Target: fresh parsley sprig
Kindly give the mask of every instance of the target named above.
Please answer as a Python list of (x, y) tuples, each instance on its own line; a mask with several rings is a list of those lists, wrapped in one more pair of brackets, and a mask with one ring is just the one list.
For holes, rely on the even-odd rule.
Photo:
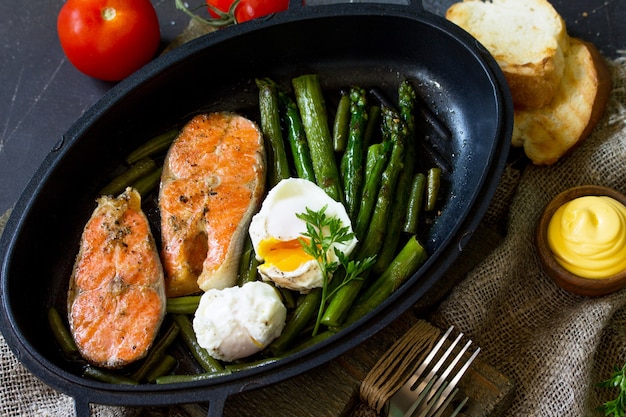
[[(363, 279), (363, 274), (375, 263), (375, 256), (369, 257), (362, 260), (352, 260), (342, 252), (335, 247), (335, 245), (345, 243), (354, 238), (354, 233), (350, 231), (350, 226), (344, 226), (339, 218), (335, 216), (328, 216), (326, 212), (327, 206), (325, 206), (316, 212), (306, 207), (306, 212), (295, 214), (300, 219), (305, 221), (307, 230), (303, 235), (307, 240), (300, 237), (299, 241), (306, 253), (316, 259), (322, 273), (323, 280), (321, 301), (314, 329), (313, 335), (317, 334), (326, 303), (338, 289), (353, 280)], [(344, 267), (345, 273), (342, 282), (329, 292), (329, 283), (333, 276), (340, 266)], [(338, 261), (334, 261), (330, 255), (334, 253)]]
[(626, 364), (621, 369), (615, 365), (614, 371), (610, 378), (597, 384), (601, 387), (608, 388), (612, 388), (619, 387), (618, 397), (613, 400), (605, 402), (600, 408), (605, 412), (605, 416), (624, 417), (626, 413)]

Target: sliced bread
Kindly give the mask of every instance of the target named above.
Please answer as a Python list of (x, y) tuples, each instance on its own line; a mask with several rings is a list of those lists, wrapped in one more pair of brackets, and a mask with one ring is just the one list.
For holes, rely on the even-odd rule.
[(584, 140), (599, 121), (605, 110), (611, 88), (611, 76), (606, 63), (593, 44), (571, 37), (569, 49), (565, 56), (565, 69), (558, 89), (552, 101), (547, 105), (538, 109), (515, 110), (512, 146), (523, 146), (526, 155), (537, 165), (551, 165)]
[(464, 29), (477, 39), (492, 55), (502, 70), (509, 86), (516, 108), (539, 108), (550, 102), (557, 91), (564, 69), (565, 55), (569, 46), (569, 38), (564, 21), (547, 0), (465, 0), (451, 6), (446, 13), (446, 18)]

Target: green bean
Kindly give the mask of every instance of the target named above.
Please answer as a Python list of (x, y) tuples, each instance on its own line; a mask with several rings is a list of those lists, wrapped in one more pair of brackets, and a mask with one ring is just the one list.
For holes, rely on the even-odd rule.
[(338, 105), (333, 125), (333, 147), (335, 151), (339, 153), (345, 151), (348, 140), (350, 113), (350, 99), (349, 94), (342, 92)]
[(179, 333), (180, 329), (177, 323), (171, 322), (163, 335), (154, 346), (150, 350), (140, 367), (131, 375), (131, 379), (140, 382), (147, 378), (146, 377), (159, 363), (165, 354), (165, 352), (172, 344), (176, 339)]
[(435, 210), (439, 191), (440, 187), (441, 175), (442, 170), (438, 167), (433, 167), (428, 170), (427, 177), (427, 183), (426, 202), (425, 211), (431, 211)]
[(189, 382), (202, 381), (214, 378), (231, 374), (231, 371), (227, 370), (220, 370), (220, 371), (200, 373), (196, 374), (178, 375), (164, 375), (156, 378), (155, 382), (160, 385), (163, 384), (184, 383)]
[(239, 372), (245, 370), (258, 368), (277, 361), (279, 359), (275, 357), (271, 358), (266, 358), (254, 361), (248, 362), (236, 363), (232, 363), (225, 366), (225, 369), (232, 372)]
[(367, 120), (367, 102), (366, 93), (364, 89), (357, 87), (352, 87), (349, 94), (350, 100), (350, 116), (348, 140), (344, 154), (341, 161), (344, 198), (348, 216), (354, 221), (358, 214), (359, 204), (361, 199), (364, 171), (364, 142), (363, 138)]
[(366, 165), (364, 179), (364, 183), (359, 210), (355, 224), (355, 234), (358, 240), (362, 240), (365, 236), (379, 189), (380, 182), (382, 174), (387, 162), (389, 153), (386, 149), (385, 143), (377, 143), (369, 146), (366, 156)]
[(249, 266), (247, 275), (244, 275), (242, 283), (257, 281), (258, 279), (258, 269), (259, 262), (253, 252), (251, 255), (250, 260), (250, 266)]
[(260, 262), (257, 260), (251, 240), (248, 238), (244, 247), (244, 252), (240, 261), (239, 267), (239, 271), (238, 284), (241, 286), (248, 282), (257, 281), (257, 269)]
[(326, 106), (319, 79), (318, 74), (306, 74), (293, 79), (292, 83), (298, 106), (306, 134), (314, 170), (317, 185), (321, 187), (329, 196), (337, 201), (344, 202), (339, 177), (339, 172), (335, 158), (332, 136), (329, 127)]
[(156, 379), (169, 373), (176, 366), (177, 362), (176, 358), (170, 355), (166, 354), (162, 357), (161, 362), (156, 365), (146, 376), (145, 378), (148, 382), (153, 383), (157, 380)]
[(162, 167), (157, 167), (156, 169), (150, 172), (133, 183), (132, 186), (134, 188), (139, 192), (142, 197), (144, 197), (150, 192), (159, 186), (162, 172)]
[(315, 182), (315, 174), (309, 148), (301, 118), (296, 104), (281, 88), (278, 91), (280, 101), (285, 109), (285, 115), (287, 136), (290, 146), (295, 169), (298, 177)]
[(199, 345), (190, 319), (188, 316), (179, 314), (173, 314), (172, 316), (173, 320), (177, 323), (180, 328), (180, 333), (183, 339), (183, 340), (198, 363), (206, 372), (216, 372), (224, 370), (223, 366), (215, 359), (208, 354), (207, 350)]
[(132, 379), (115, 373), (91, 366), (86, 366), (83, 371), (83, 375), (90, 378), (101, 382), (105, 382), (113, 384), (126, 385), (136, 385), (139, 383)]
[(246, 282), (249, 275), (250, 263), (250, 259), (253, 254), (253, 250), (252, 243), (249, 237), (244, 240), (244, 244), (242, 249), (242, 253), (239, 260), (237, 285), (242, 286)]
[(200, 301), (201, 295), (190, 295), (188, 296), (184, 296), (168, 298), (166, 301), (166, 312), (173, 314), (183, 314), (190, 315), (195, 313), (197, 309), (198, 305)]
[(71, 359), (79, 355), (79, 352), (74, 340), (62, 319), (57, 309), (51, 306), (48, 310), (48, 318), (49, 324), (54, 336), (58, 343), (64, 355), (69, 359)]
[(414, 274), (427, 258), (426, 251), (415, 236), (411, 236), (397, 255), (387, 268), (368, 288), (358, 300), (348, 316), (341, 326), (346, 326), (354, 322), (373, 310), (384, 301), (403, 283)]
[(292, 290), (285, 288), (281, 287), (277, 287), (277, 289), (280, 295), (281, 299), (283, 303), (287, 309), (292, 309), (296, 306), (296, 302), (295, 298), (294, 293)]
[(321, 300), (321, 288), (315, 288), (303, 297), (301, 302), (297, 306), (289, 320), (287, 322), (280, 336), (273, 341), (268, 348), (271, 353), (277, 356), (285, 352), (287, 349), (307, 325), (318, 310)]
[(284, 144), (280, 121), (280, 117), (278, 99), (278, 94), (275, 83), (269, 80), (257, 79), (256, 83), (259, 90), (259, 103), (261, 123), (261, 128), (266, 141), (266, 146), (270, 169), (269, 172), (269, 182), (270, 186), (275, 185), (283, 179), (290, 178), (289, 166)]
[(319, 333), (316, 335), (309, 338), (291, 349), (282, 356), (283, 357), (288, 356), (294, 353), (301, 351), (325, 340), (334, 335), (336, 332), (332, 330), (326, 330), (326, 331)]
[(417, 173), (414, 177), (411, 187), (403, 229), (405, 233), (413, 234), (417, 233), (420, 215), (424, 200), (426, 177), (423, 173)]
[[(404, 150), (407, 132), (406, 128), (395, 111), (385, 105), (382, 109), (384, 135), (388, 136), (393, 146), (389, 161), (382, 174), (380, 187), (369, 227), (356, 255), (356, 260), (378, 255), (387, 228), (398, 177), (401, 171), (404, 157)], [(323, 315), (321, 323), (327, 326), (339, 326), (344, 320), (366, 279), (353, 280), (339, 288), (332, 298)]]
[(111, 195), (116, 196), (122, 192), (140, 178), (151, 172), (157, 168), (157, 165), (154, 160), (148, 157), (143, 158), (116, 177), (99, 191), (101, 195)]
[(175, 128), (154, 137), (141, 145), (130, 153), (126, 158), (126, 164), (131, 165), (146, 157), (150, 157), (164, 152), (169, 148), (179, 132), (179, 130)]

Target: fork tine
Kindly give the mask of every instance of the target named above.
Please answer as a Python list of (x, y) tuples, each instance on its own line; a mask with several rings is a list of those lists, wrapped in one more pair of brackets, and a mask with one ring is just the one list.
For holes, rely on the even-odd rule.
[(463, 375), (467, 370), (476, 357), (480, 351), (480, 347), (478, 347), (471, 356), (459, 370), (450, 383), (444, 392), (443, 397), (447, 397), (452, 389), (454, 389)]
[[(464, 360), (473, 341), (469, 340), (462, 346), (459, 342), (465, 334), (461, 333), (443, 350), (444, 344), (453, 330), (452, 326), (441, 336), (414, 373), (395, 393), (389, 400), (388, 416), (401, 417), (441, 417), (459, 391), (457, 385), (480, 351), (479, 347), (470, 355), (468, 361)], [(453, 416), (457, 415), (468, 399), (466, 397), (454, 411)], [(432, 368), (430, 362), (435, 362)], [(452, 379), (448, 381), (452, 374)]]
[(435, 406), (441, 396), (447, 385), (445, 381), (435, 393), (431, 388), (429, 397), (433, 397), (431, 399), (427, 400), (427, 402), (422, 404), (420, 408), (420, 412), (416, 417), (426, 417), (430, 415), (438, 409)]
[[(409, 380), (405, 385), (412, 387), (415, 383), (422, 375), (440, 349), (447, 338), (453, 330), (453, 326), (451, 326), (446, 332), (439, 340), (428, 355), (421, 364), (418, 368), (414, 374)], [(411, 381), (410, 385), (409, 381)]]
[[(411, 399), (414, 389), (413, 387), (425, 371), (441, 348), (453, 329), (452, 325), (432, 348), (426, 357), (415, 372), (411, 376), (396, 392), (392, 397), (393, 398), (392, 402), (396, 407), (392, 410), (390, 414), (396, 415), (399, 409), (407, 409), (411, 408), (414, 410), (416, 406), (415, 401)], [(427, 395), (429, 391), (423, 387), (420, 397)], [(421, 402), (421, 398), (417, 403)]]
[[(442, 382), (446, 379), (463, 355), (468, 349), (472, 342), (473, 341), (469, 340), (444, 371), (439, 377), (438, 382), (434, 385), (434, 390), (438, 389)], [(455, 346), (451, 346), (450, 350), (451, 349)]]
[[(456, 395), (458, 391), (458, 388), (455, 388), (452, 392), (444, 401), (436, 410), (435, 414), (432, 415), (432, 417), (441, 417), (446, 408), (451, 402)], [(444, 392), (445, 394), (445, 389)]]
[[(450, 417), (456, 417), (463, 408), (469, 399), (470, 398), (466, 396), (451, 414)], [(437, 417), (439, 416), (434, 416)]]
[[(464, 334), (461, 332), (442, 355), (437, 362), (430, 371), (425, 379), (420, 384), (416, 389), (419, 390), (423, 389), (423, 388), (427, 382), (436, 377), (436, 374), (447, 359), (453, 351), (456, 346)], [(441, 383), (440, 383), (435, 387), (434, 387), (433, 391), (436, 391)], [(428, 396), (431, 397), (432, 395)]]
[[(470, 339), (456, 355), (440, 376), (435, 375), (439, 369), (448, 358), (464, 334), (460, 333), (454, 341), (448, 348), (427, 376), (428, 382), (436, 377), (436, 381), (428, 391), (429, 391), (426, 401), (416, 405), (411, 412), (419, 412), (420, 417), (432, 416), (438, 410), (443, 410), (456, 394), (455, 388), (460, 379), (469, 367), (481, 349), (477, 349), (458, 371), (452, 380), (447, 384), (446, 379), (456, 366), (472, 343)], [(411, 415), (407, 413), (407, 417)]]

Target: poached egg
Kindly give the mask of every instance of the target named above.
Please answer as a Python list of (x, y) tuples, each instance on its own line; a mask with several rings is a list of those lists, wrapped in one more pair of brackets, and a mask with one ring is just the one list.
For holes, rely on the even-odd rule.
[[(319, 186), (308, 180), (297, 178), (290, 178), (282, 180), (268, 192), (259, 212), (253, 217), (249, 229), (250, 236), (257, 260), (263, 263), (257, 268), (264, 281), (272, 281), (278, 286), (305, 293), (312, 289), (323, 285), (323, 278), (317, 260), (304, 251), (299, 239), (309, 240), (303, 235), (306, 231), (306, 222), (298, 218), (297, 214), (306, 213), (307, 208), (317, 212), (326, 206), (326, 216), (339, 218), (343, 226), (348, 228), (352, 234), (351, 222), (344, 206), (327, 195)], [(333, 246), (346, 255), (350, 254), (357, 245), (357, 239), (354, 237), (348, 241)], [(333, 248), (328, 255), (331, 261), (337, 261)]]
[(257, 281), (247, 283), (240, 287), (236, 286), (223, 289), (211, 289), (203, 294), (193, 320), (193, 327), (199, 345), (206, 349), (209, 354), (216, 359), (229, 362), (246, 357), (261, 351), (280, 335), (284, 327), (287, 311), (276, 290), (269, 284)]

